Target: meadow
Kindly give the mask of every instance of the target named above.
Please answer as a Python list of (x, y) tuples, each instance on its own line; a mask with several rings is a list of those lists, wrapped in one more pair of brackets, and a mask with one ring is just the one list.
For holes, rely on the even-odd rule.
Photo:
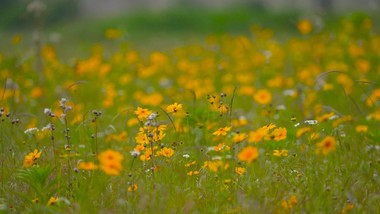
[[(300, 18), (291, 23), (281, 24), (281, 16), (266, 23), (256, 24), (241, 16), (219, 17), (220, 28), (230, 25), (231, 33), (193, 24), (199, 28), (195, 40), (188, 41), (186, 31), (179, 42), (170, 40), (176, 36), (167, 29), (145, 37), (167, 36), (161, 45), (156, 39), (144, 44), (144, 38), (134, 37), (144, 48), (131, 42), (129, 33), (139, 28), (122, 29), (103, 21), (101, 30), (91, 32), (92, 38), (87, 38), (79, 31), (72, 31), (73, 44), (67, 41), (58, 45), (48, 39), (37, 52), (29, 39), (20, 34), (4, 34), (8, 39), (2, 41), (0, 53), (0, 113), (1, 171), (0, 212), (5, 213), (337, 213), (380, 213), (380, 199), (379, 186), (380, 140), (380, 36), (378, 27), (369, 15), (356, 14), (333, 19), (314, 19)], [(86, 54), (78, 50), (79, 42), (93, 41)], [(244, 26), (244, 33), (234, 29), (236, 22)], [(80, 29), (90, 23), (85, 22), (76, 27)], [(138, 23), (144, 25), (144, 18), (139, 17)], [(215, 32), (200, 38), (208, 30)], [(96, 42), (100, 37), (104, 43)]]

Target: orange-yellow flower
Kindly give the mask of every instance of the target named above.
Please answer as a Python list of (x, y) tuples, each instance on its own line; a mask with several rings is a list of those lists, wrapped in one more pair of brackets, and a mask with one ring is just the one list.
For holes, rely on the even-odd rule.
[(300, 31), (301, 34), (305, 35), (310, 33), (313, 29), (312, 23), (308, 20), (304, 19), (299, 21), (297, 26), (299, 31)]
[(285, 139), (286, 139), (287, 135), (287, 131), (286, 128), (279, 128), (275, 129), (272, 133), (271, 132), (272, 136), (274, 136), (274, 140), (279, 141)]
[(297, 138), (301, 137), (304, 133), (309, 132), (311, 131), (311, 127), (307, 126), (309, 127), (304, 127), (299, 129), (298, 131), (297, 129), (296, 136)]
[(236, 133), (233, 139), (235, 143), (238, 143), (242, 141), (248, 137), (247, 134), (243, 133), (238, 133), (237, 135)]
[(246, 170), (244, 169), (246, 168), (239, 167), (235, 167), (235, 172), (240, 175), (244, 174)]
[(223, 127), (225, 128), (220, 128), (211, 135), (221, 136), (220, 135), (224, 136), (228, 134), (226, 133), (231, 130), (232, 127)]
[(330, 112), (330, 113), (325, 114), (316, 118), (316, 120), (320, 123), (331, 118), (331, 117), (335, 115), (335, 113), (334, 112)]
[(173, 115), (179, 111), (183, 110), (182, 109), (182, 104), (175, 103), (173, 104), (168, 106), (166, 110), (168, 113), (173, 113)]
[(168, 157), (169, 158), (174, 154), (174, 150), (170, 148), (164, 147), (165, 148), (161, 149), (161, 152), (162, 156)]
[(280, 156), (278, 157), (282, 156), (286, 156), (284, 157), (288, 156), (288, 150), (274, 150), (273, 156)]
[(25, 159), (29, 159), (33, 160), (38, 159), (41, 155), (42, 151), (38, 152), (37, 148), (36, 150), (35, 148), (34, 152), (29, 153), (25, 158)]
[(261, 141), (267, 134), (268, 133), (268, 129), (264, 128), (259, 128), (258, 130), (249, 132), (249, 136), (248, 141), (250, 143), (257, 143)]
[(138, 117), (140, 119), (145, 119), (153, 112), (148, 110), (149, 109), (145, 109), (138, 107), (137, 106), (137, 111), (136, 109), (135, 113)]
[(337, 145), (337, 143), (334, 137), (330, 136), (327, 136), (319, 143), (317, 145), (324, 155), (325, 155), (332, 151), (335, 151), (335, 149)]
[(60, 198), (56, 197), (51, 197), (48, 202), (47, 206), (49, 206), (54, 204), (59, 201), (57, 200)]
[(269, 104), (272, 100), (272, 95), (269, 90), (265, 89), (262, 89), (258, 90), (254, 96), (254, 100), (258, 103), (262, 105), (264, 105)]
[(292, 209), (297, 202), (298, 202), (297, 197), (296, 195), (292, 195), (289, 200), (286, 200), (282, 201), (281, 206), (285, 209)]
[(367, 132), (368, 130), (368, 126), (364, 125), (359, 125), (357, 126), (356, 127), (356, 132), (360, 133), (363, 132)]
[(138, 189), (138, 185), (136, 184), (132, 184), (130, 185), (132, 186), (128, 187), (128, 191), (131, 192), (136, 191)]
[(98, 168), (99, 167), (92, 162), (81, 162), (79, 163), (77, 168), (81, 170), (93, 170)]
[(250, 146), (246, 147), (238, 154), (238, 159), (241, 161), (246, 161), (248, 164), (257, 159), (259, 154), (257, 148)]
[(100, 153), (98, 156), (99, 161), (100, 163), (100, 167), (106, 174), (113, 175), (119, 175), (120, 172), (123, 168), (121, 162), (122, 161), (124, 157), (123, 156), (120, 152), (114, 151), (110, 149)]

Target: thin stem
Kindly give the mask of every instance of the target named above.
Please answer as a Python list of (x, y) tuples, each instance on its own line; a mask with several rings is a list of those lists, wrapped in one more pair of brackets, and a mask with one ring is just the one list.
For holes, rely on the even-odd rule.
[(70, 142), (69, 131), (67, 123), (67, 115), (64, 119), (65, 123), (65, 130), (66, 136), (65, 136), (67, 140), (67, 145), (66, 150), (68, 155), (67, 158), (68, 158), (67, 160), (68, 170), (67, 168), (68, 182), (68, 189), (69, 193), (68, 197), (72, 196), (71, 195), (71, 188), (72, 184), (71, 183), (71, 171), (70, 154), (71, 148), (70, 146)]

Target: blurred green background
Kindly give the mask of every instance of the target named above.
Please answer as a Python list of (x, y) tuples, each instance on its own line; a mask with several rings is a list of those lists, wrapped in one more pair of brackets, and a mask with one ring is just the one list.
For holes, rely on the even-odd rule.
[[(375, 29), (378, 29), (379, 17), (378, 9), (379, 3), (371, 0), (362, 0), (358, 7), (357, 1), (351, 0), (344, 1), (336, 0), (311, 0), (307, 1), (287, 0), (252, 1), (240, 0), (232, 2), (221, 0), (191, 1), (183, 0), (136, 0), (112, 0), (108, 1), (90, 0), (0, 0), (0, 51), (9, 50), (16, 51), (12, 46), (12, 37), (16, 34), (22, 35), (23, 41), (19, 49), (24, 49), (33, 45), (33, 29), (40, 27), (43, 33), (44, 44), (52, 44), (57, 48), (59, 57), (69, 57), (74, 51), (77, 56), (87, 55), (93, 43), (101, 43), (107, 48), (118, 48), (114, 41), (107, 41), (104, 37), (105, 30), (112, 28), (120, 29), (125, 33), (121, 40), (131, 47), (144, 53), (153, 50), (167, 51), (182, 45), (203, 44), (207, 35), (228, 33), (234, 35), (250, 35), (250, 26), (258, 24), (265, 28), (270, 28), (275, 30), (274, 38), (281, 40), (285, 40), (298, 34), (296, 24), (301, 18), (306, 18), (312, 21), (316, 30), (327, 29), (332, 30), (337, 29), (340, 17), (348, 17), (352, 19), (369, 15), (374, 21)], [(35, 2), (44, 4), (44, 9), (40, 16), (36, 17), (31, 11)]]

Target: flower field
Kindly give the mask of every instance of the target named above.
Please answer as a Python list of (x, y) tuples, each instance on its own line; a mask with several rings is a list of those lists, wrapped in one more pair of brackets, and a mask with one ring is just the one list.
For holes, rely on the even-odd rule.
[[(380, 35), (368, 15), (357, 18), (344, 17), (335, 23), (333, 30), (321, 28), (306, 18), (293, 24), (297, 34), (286, 40), (276, 39), (276, 30), (255, 24), (247, 27), (250, 33), (246, 35), (212, 34), (205, 37), (203, 44), (179, 46), (166, 51), (149, 50), (148, 55), (125, 44), (125, 31), (117, 28), (108, 28), (104, 33), (104, 38), (116, 47), (111, 53), (100, 44), (94, 44), (86, 57), (77, 57), (75, 51), (68, 60), (57, 57), (60, 50), (50, 43), (42, 44), (40, 52), (20, 51), (11, 54), (6, 50), (0, 50), (0, 110), (1, 172), (0, 211), (6, 213), (328, 213), (380, 213), (380, 189), (379, 180), (380, 160)], [(20, 34), (7, 41), (16, 50), (25, 42)]]

